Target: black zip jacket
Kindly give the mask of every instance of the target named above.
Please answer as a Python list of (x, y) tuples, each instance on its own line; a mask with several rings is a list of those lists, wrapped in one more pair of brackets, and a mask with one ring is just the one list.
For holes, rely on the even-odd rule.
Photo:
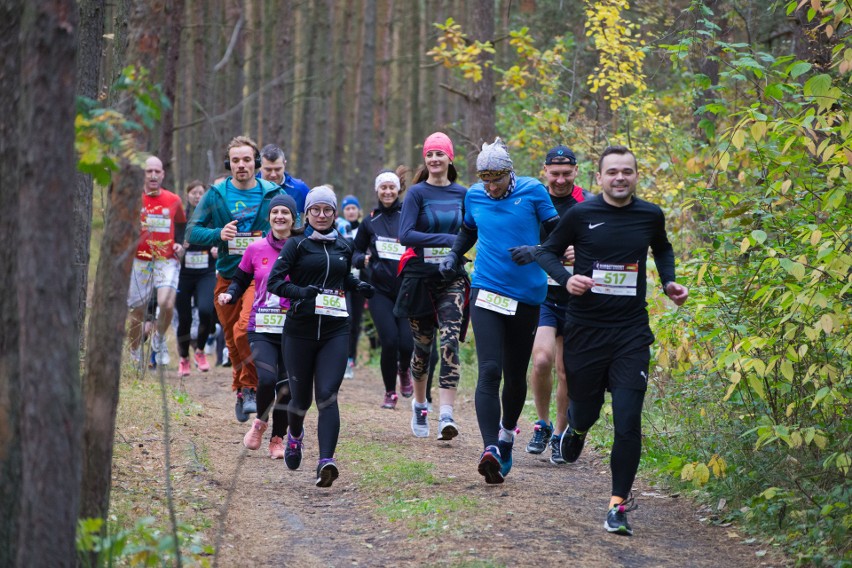
[[(267, 286), (268, 292), (291, 299), (291, 306), (286, 318), (283, 333), (287, 336), (319, 340), (349, 333), (349, 318), (314, 314), (315, 296), (308, 287), (315, 286), (323, 289), (353, 291), (362, 282), (351, 274), (352, 244), (340, 236), (334, 241), (319, 241), (310, 239), (303, 234), (289, 238), (274, 265), (269, 277)], [(289, 274), (290, 281), (284, 281)]]
[(399, 264), (398, 260), (380, 258), (377, 248), (378, 237), (390, 238), (398, 241), (401, 205), (398, 199), (389, 207), (385, 207), (381, 204), (371, 212), (370, 216), (363, 220), (354, 240), (355, 251), (353, 255), (353, 264), (356, 268), (363, 269), (366, 255), (370, 254), (369, 273), (369, 281), (376, 289), (380, 293), (395, 300), (398, 294), (401, 281), (397, 276)]

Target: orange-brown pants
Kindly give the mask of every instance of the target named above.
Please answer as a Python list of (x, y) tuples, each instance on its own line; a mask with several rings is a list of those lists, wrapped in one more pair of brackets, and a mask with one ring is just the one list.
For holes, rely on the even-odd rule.
[(258, 382), (256, 369), (252, 359), (251, 349), (247, 336), (247, 327), (255, 293), (255, 285), (253, 280), (247, 291), (234, 303), (221, 306), (215, 300), (219, 294), (226, 292), (231, 281), (218, 274), (214, 295), (215, 308), (220, 323), (224, 331), (225, 340), (232, 366), (232, 390), (238, 391), (242, 388), (256, 389)]

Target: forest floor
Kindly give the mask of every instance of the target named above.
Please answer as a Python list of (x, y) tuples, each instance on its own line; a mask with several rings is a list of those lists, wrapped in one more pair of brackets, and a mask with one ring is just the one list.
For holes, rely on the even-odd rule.
[[(697, 504), (638, 479), (633, 487), (639, 508), (628, 515), (635, 533), (633, 537), (613, 535), (602, 529), (610, 486), (609, 466), (601, 456), (587, 449), (575, 464), (555, 466), (548, 462), (549, 451), (536, 456), (523, 452), (533, 427), (522, 418), (511, 474), (502, 485), (486, 485), (476, 469), (482, 443), (476, 422), (472, 391), (460, 389), (455, 413), (462, 434), (450, 443), (435, 440), (436, 416), (431, 414), (432, 437), (418, 440), (410, 434), (410, 399), (401, 399), (396, 410), (380, 409), (383, 389), (377, 368), (358, 367), (355, 379), (345, 381), (340, 391), (341, 433), (337, 454), (340, 476), (328, 490), (314, 487), (317, 455), (315, 406), (307, 416), (303, 466), (295, 472), (267, 456), (268, 432), (259, 451), (246, 451), (241, 441), (251, 422), (239, 424), (234, 417), (230, 369), (218, 368), (179, 380), (172, 369), (164, 374), (172, 386), (171, 470), (179, 521), (198, 524), (204, 541), (217, 547), (217, 555), (207, 558), (211, 565), (225, 567), (258, 566), (535, 566), (565, 564), (576, 566), (717, 566), (738, 567), (787, 565), (787, 561), (731, 526), (715, 526), (700, 519), (708, 516)], [(137, 503), (128, 515), (164, 514), (162, 423), (146, 424), (138, 413), (160, 401), (143, 402), (124, 392), (118, 423), (113, 494), (136, 494)], [(148, 372), (141, 382), (157, 380)]]

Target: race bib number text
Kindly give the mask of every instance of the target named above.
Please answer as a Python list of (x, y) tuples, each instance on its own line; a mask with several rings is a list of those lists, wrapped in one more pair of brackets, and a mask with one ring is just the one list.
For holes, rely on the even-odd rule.
[(636, 296), (638, 269), (638, 263), (624, 264), (608, 264), (595, 262), (592, 277), (596, 285), (590, 289), (594, 293), (612, 295)]
[(209, 253), (206, 251), (187, 251), (185, 257), (185, 267), (189, 269), (206, 269), (209, 265)]
[(259, 333), (280, 334), (283, 332), (283, 328), (286, 317), (287, 309), (278, 307), (259, 307), (255, 315), (255, 331)]
[(377, 237), (376, 247), (379, 257), (383, 259), (394, 260), (400, 260), (406, 248), (397, 241), (386, 237)]
[(262, 238), (262, 231), (255, 231), (253, 232), (238, 232), (233, 240), (228, 243), (228, 249), (230, 254), (237, 255), (243, 255), (250, 244)]
[(439, 264), (445, 255), (446, 256), (452, 249), (448, 247), (427, 247), (423, 249), (424, 253), (424, 262), (431, 264)]
[(333, 290), (323, 289), (321, 293), (317, 295), (315, 303), (315, 313), (319, 315), (326, 315), (334, 317), (347, 317), (348, 314), (344, 292), (341, 290)]
[(476, 306), (482, 308), (506, 315), (515, 315), (519, 301), (485, 290), (479, 290), (475, 304)]

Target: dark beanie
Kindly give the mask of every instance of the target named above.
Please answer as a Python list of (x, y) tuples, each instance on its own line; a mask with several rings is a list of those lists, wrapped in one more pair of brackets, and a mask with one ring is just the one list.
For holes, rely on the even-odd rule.
[(275, 206), (284, 206), (288, 208), (294, 221), (298, 218), (296, 201), (290, 196), (286, 194), (278, 194), (271, 200), (269, 209), (270, 213)]

